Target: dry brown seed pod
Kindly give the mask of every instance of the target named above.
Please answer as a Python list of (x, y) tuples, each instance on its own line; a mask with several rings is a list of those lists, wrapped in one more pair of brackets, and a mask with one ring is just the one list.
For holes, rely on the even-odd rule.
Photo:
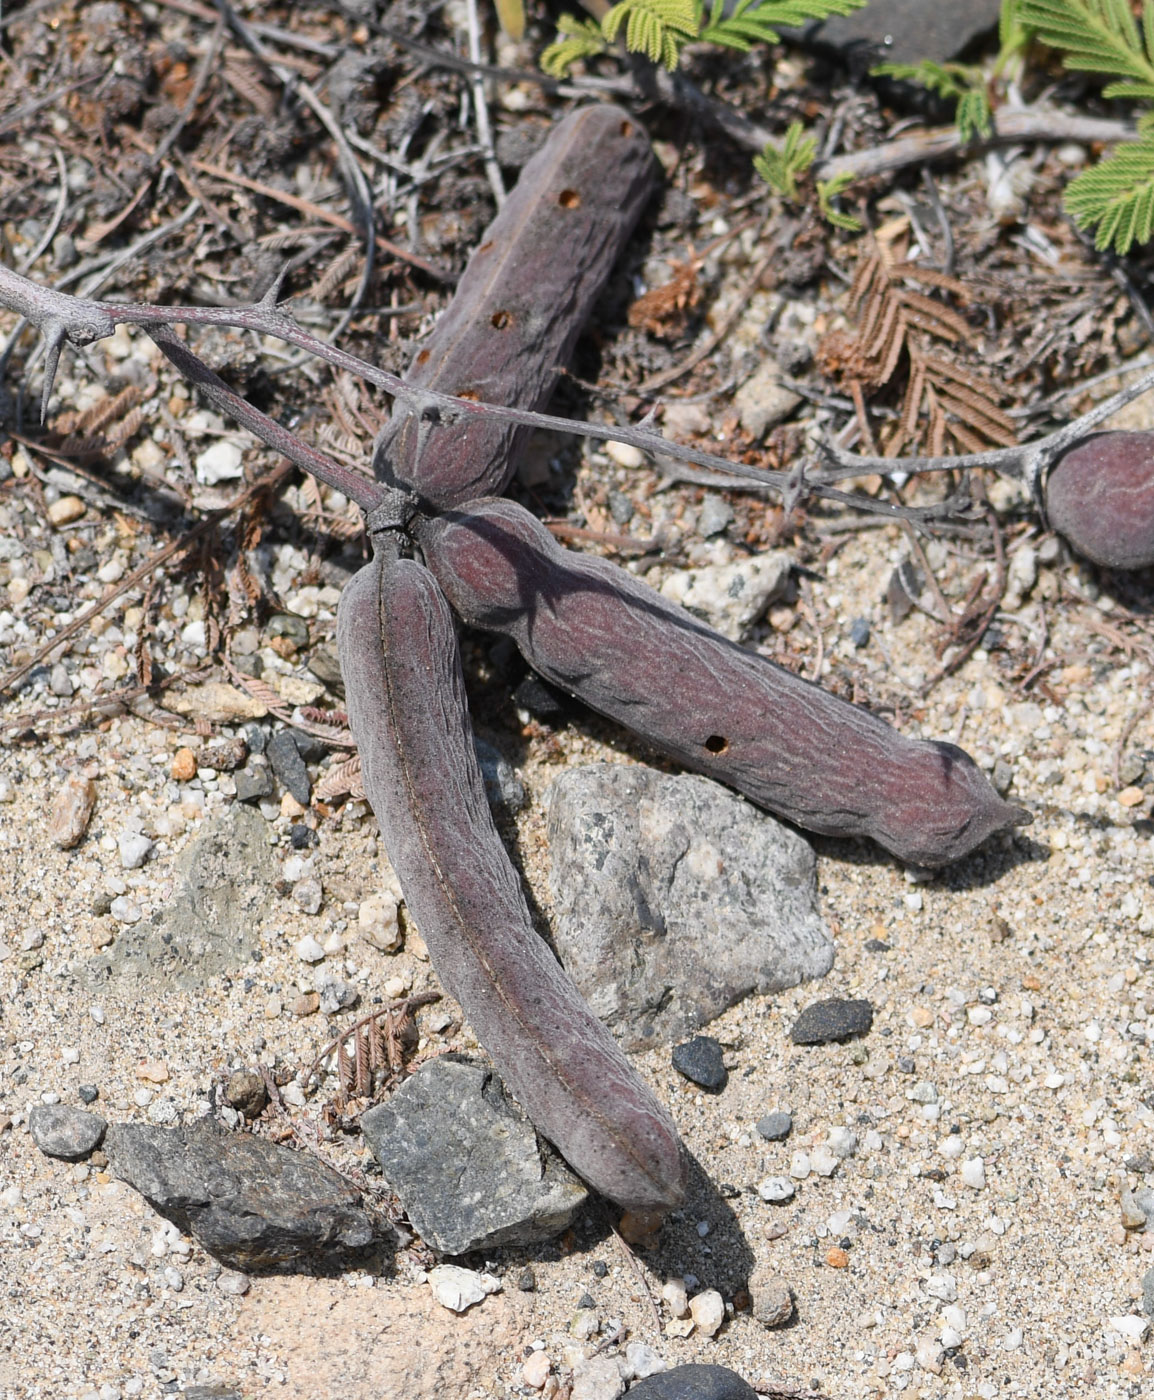
[(1115, 569), (1139, 569), (1154, 565), (1154, 431), (1114, 431), (1095, 434), (1080, 441), (1058, 459), (1047, 477), (1044, 490), (1046, 510), (1051, 526), (1065, 537), (1075, 551), (1094, 562)]

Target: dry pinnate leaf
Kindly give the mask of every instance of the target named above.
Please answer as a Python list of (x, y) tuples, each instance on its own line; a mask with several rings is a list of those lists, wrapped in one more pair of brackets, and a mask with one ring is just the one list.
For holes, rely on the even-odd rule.
[(50, 818), (50, 838), (54, 845), (64, 850), (72, 849), (80, 843), (87, 829), (95, 803), (96, 789), (92, 780), (79, 773), (72, 773), (67, 779), (54, 800)]

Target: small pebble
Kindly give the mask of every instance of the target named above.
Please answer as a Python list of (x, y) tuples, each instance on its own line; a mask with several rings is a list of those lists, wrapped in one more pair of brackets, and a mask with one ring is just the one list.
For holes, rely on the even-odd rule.
[(667, 1369), (666, 1363), (652, 1347), (643, 1342), (635, 1340), (627, 1343), (625, 1350), (626, 1370), (630, 1379), (641, 1379), (661, 1373)]
[(707, 1036), (697, 1036), (673, 1048), (672, 1057), (673, 1067), (686, 1078), (710, 1092), (720, 1092), (726, 1084), (729, 1077), (723, 1061), (722, 1047), (715, 1038)]
[(799, 1015), (790, 1031), (791, 1040), (797, 1045), (815, 1045), (843, 1041), (851, 1037), (866, 1034), (872, 1026), (873, 1008), (867, 999), (832, 998), (810, 1004)]
[(523, 1292), (533, 1292), (536, 1287), (536, 1280), (534, 1272), (531, 1267), (525, 1266), (518, 1274), (516, 1282), (518, 1289)]
[(871, 633), (869, 620), (864, 617), (859, 617), (853, 620), (850, 630), (850, 639), (855, 648), (860, 649), (868, 645)]
[(48, 518), (53, 525), (58, 527), (75, 522), (85, 514), (86, 506), (82, 499), (74, 495), (64, 495), (48, 506), (47, 511)]
[(523, 1383), (533, 1389), (540, 1390), (545, 1384), (551, 1370), (551, 1360), (544, 1351), (536, 1351), (522, 1364), (521, 1378)]
[(689, 1303), (690, 1313), (698, 1332), (707, 1337), (714, 1337), (725, 1319), (724, 1299), (717, 1290), (705, 1290), (694, 1297)]
[(983, 1158), (975, 1157), (964, 1161), (961, 1168), (961, 1179), (966, 1186), (974, 1190), (982, 1190), (986, 1184), (986, 1176)]
[(826, 1263), (829, 1267), (837, 1269), (843, 1269), (849, 1266), (849, 1257), (847, 1251), (839, 1246), (829, 1248), (826, 1255)]
[(434, 1297), (439, 1304), (452, 1311), (460, 1313), (480, 1302), (491, 1293), (499, 1291), (501, 1286), (499, 1280), (455, 1265), (438, 1265), (428, 1272), (428, 1281)]
[(170, 769), (170, 775), (175, 782), (189, 782), (196, 777), (198, 766), (196, 756), (190, 748), (182, 747), (174, 754)]
[(776, 1111), (761, 1117), (756, 1126), (756, 1130), (762, 1138), (768, 1141), (783, 1141), (787, 1139), (793, 1128), (792, 1116), (786, 1111)]
[(101, 1141), (107, 1126), (106, 1121), (98, 1115), (58, 1104), (46, 1105), (41, 1104), (31, 1107), (28, 1118), (29, 1133), (39, 1150), (47, 1156), (73, 1162), (79, 1161), (89, 1156)]
[(294, 951), (301, 960), (311, 964), (320, 963), (325, 957), (325, 950), (318, 940), (311, 934), (307, 934), (294, 944)]
[(222, 1271), (216, 1280), (216, 1286), (218, 1290), (230, 1296), (240, 1297), (248, 1293), (251, 1286), (251, 1282), (248, 1276), (239, 1272), (227, 1269)]
[(117, 836), (117, 842), (122, 868), (127, 869), (138, 869), (143, 865), (154, 850), (154, 843), (146, 836), (138, 832), (126, 831)]
[(257, 1071), (241, 1069), (232, 1073), (225, 1086), (224, 1096), (227, 1103), (242, 1113), (246, 1119), (252, 1120), (258, 1117), (268, 1103), (268, 1092), (262, 1077)]
[(170, 1076), (168, 1068), (164, 1061), (157, 1060), (146, 1060), (137, 1065), (136, 1073), (138, 1078), (147, 1082), (159, 1084), (167, 1082)]
[(620, 466), (630, 469), (636, 469), (642, 466), (646, 460), (643, 451), (631, 445), (608, 440), (604, 445), (603, 449), (608, 457)]
[(827, 1146), (818, 1145), (808, 1155), (811, 1169), (822, 1177), (831, 1177), (842, 1159)]
[(318, 992), (313, 991), (299, 994), (290, 1005), (291, 1014), (295, 1017), (300, 1018), (306, 1017), (319, 1011), (320, 999)]
[(96, 796), (95, 783), (78, 773), (72, 773), (65, 781), (53, 801), (49, 822), (49, 836), (54, 845), (65, 850), (74, 848), (82, 839), (87, 829), (92, 813)]
[(625, 1384), (615, 1358), (603, 1355), (597, 1355), (574, 1366), (570, 1400), (616, 1400), (624, 1394)]
[(689, 1305), (686, 1286), (682, 1278), (674, 1278), (664, 1284), (661, 1291), (662, 1298), (669, 1310), (672, 1317), (681, 1318), (687, 1314)]

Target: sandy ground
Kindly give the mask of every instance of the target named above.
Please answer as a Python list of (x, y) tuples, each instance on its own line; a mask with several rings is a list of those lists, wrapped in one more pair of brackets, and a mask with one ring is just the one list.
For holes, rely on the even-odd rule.
[[(712, 1026), (731, 1065), (728, 1088), (708, 1097), (677, 1076), (663, 1051), (640, 1062), (700, 1167), (689, 1203), (633, 1265), (608, 1229), (609, 1213), (598, 1204), (560, 1244), (465, 1261), (498, 1273), (504, 1289), (461, 1317), (432, 1301), (421, 1248), (402, 1248), (344, 1277), (267, 1276), (239, 1282), (94, 1163), (72, 1166), (42, 1157), (26, 1131), (29, 1107), (94, 1085), (107, 1118), (164, 1121), (205, 1111), (212, 1086), (241, 1064), (306, 1066), (333, 1031), (323, 1015), (295, 1016), (293, 1005), (327, 967), (370, 996), (436, 985), (414, 946), (386, 955), (358, 938), (358, 905), (382, 883), (374, 819), (356, 802), (321, 819), (311, 871), (325, 892), (319, 912), (307, 914), (292, 895), (301, 860), (255, 894), (257, 958), (193, 988), (95, 971), (130, 926), (106, 911), (113, 896), (148, 915), (172, 898), (178, 855), (231, 802), (229, 777), (174, 781), (177, 749), (202, 742), (187, 721), (168, 728), (130, 714), (71, 730), (49, 723), (0, 747), (0, 1395), (16, 1397), (158, 1396), (212, 1381), (248, 1396), (524, 1396), (521, 1366), (531, 1347), (549, 1354), (556, 1378), (619, 1325), (670, 1362), (721, 1361), (748, 1377), (844, 1397), (1139, 1396), (1150, 1383), (1140, 1292), (1154, 1234), (1122, 1229), (1121, 1192), (1154, 1183), (1149, 1037), (1154, 1037), (1154, 870), (1142, 752), (1154, 749), (1148, 637), (1102, 579), (1043, 543), (1034, 578), (1024, 564), (1000, 627), (1007, 640), (1053, 664), (1028, 691), (984, 649), (919, 703), (913, 692), (934, 667), (935, 624), (917, 613), (896, 624), (883, 603), (887, 580), (908, 547), (896, 526), (853, 534), (816, 584), (827, 666), (852, 665), (905, 705), (904, 728), (961, 742), (1034, 813), (1034, 825), (927, 881), (864, 845), (819, 841), (821, 905), (837, 937), (837, 964), (823, 984), (741, 1003)], [(532, 799), (516, 831), (526, 877), (548, 913), (542, 794), (559, 763), (638, 760), (624, 739), (596, 721), (555, 732), (527, 729), (513, 751)], [(43, 637), (42, 609), (11, 581), (52, 567), (52, 533), (27, 496), (11, 495), (4, 529), (26, 541), (27, 573), (8, 571), (0, 621), (11, 644)], [(795, 1013), (812, 998), (840, 994), (870, 998), (877, 1012), (871, 1035), (849, 1045), (799, 1049), (787, 1037)], [(722, 1294), (728, 1316), (717, 1337), (679, 1336), (659, 1290), (677, 1277)], [(97, 805), (83, 843), (66, 853), (50, 841), (50, 808), (68, 773), (92, 776)], [(133, 643), (131, 614), (80, 645), (66, 662), (78, 686), (114, 673)], [(746, 1291), (754, 1269), (781, 1275), (797, 1297), (794, 1324), (768, 1331), (750, 1315)], [(423, 1049), (470, 1048), (470, 1032), (441, 1006), (422, 1013)], [(857, 1148), (825, 1178), (797, 1160), (845, 1125)], [(156, 843), (142, 868), (124, 869), (119, 836), (138, 830)], [(766, 1204), (756, 1183), (794, 1170), (797, 1192), (786, 1205)], [(754, 1125), (779, 1107), (795, 1117), (788, 1142), (764, 1142)], [(9, 712), (75, 703), (52, 695), (44, 672)], [(358, 1137), (338, 1134), (320, 1148), (344, 1166), (364, 1161)], [(290, 860), (289, 817), (269, 806), (274, 863)], [(587, 1292), (602, 1331), (583, 1344), (569, 1330)], [(293, 946), (310, 932), (332, 949), (319, 968), (301, 961)], [(93, 526), (100, 559), (127, 545), (104, 523)], [(331, 628), (331, 601), (312, 599), (314, 642)], [(847, 631), (859, 614), (874, 624), (870, 645), (856, 652)], [(950, 586), (955, 558), (932, 544), (931, 561)], [(320, 1122), (327, 1090), (292, 1115)], [(179, 602), (171, 636), (197, 643)], [(536, 1291), (517, 1287), (529, 1264)]]

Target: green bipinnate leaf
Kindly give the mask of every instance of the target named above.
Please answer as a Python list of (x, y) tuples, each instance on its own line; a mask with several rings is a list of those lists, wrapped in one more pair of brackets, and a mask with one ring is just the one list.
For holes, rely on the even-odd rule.
[(1136, 243), (1147, 243), (1154, 232), (1154, 131), (1145, 131), (1136, 142), (1122, 144), (1108, 157), (1073, 180), (1066, 189), (1065, 204), (1071, 215), (1083, 227), (1096, 228), (1095, 244), (1100, 249), (1112, 248), (1123, 255)]
[(756, 172), (776, 191), (786, 199), (795, 199), (797, 192), (797, 178), (812, 166), (817, 148), (816, 138), (805, 135), (802, 123), (795, 120), (788, 128), (782, 145), (767, 143), (760, 154), (754, 157), (753, 164)]
[(1062, 52), (1065, 68), (1116, 75), (1119, 80), (1109, 82), (1103, 90), (1106, 97), (1154, 99), (1154, 0), (1143, 0), (1141, 26), (1135, 18), (1129, 0), (1016, 0), (1016, 22), (1034, 31), (1042, 42)]
[(598, 23), (591, 19), (581, 19), (569, 14), (563, 14), (558, 22), (558, 39), (543, 51), (540, 61), (543, 71), (553, 77), (564, 79), (573, 63), (605, 53), (609, 46)]

